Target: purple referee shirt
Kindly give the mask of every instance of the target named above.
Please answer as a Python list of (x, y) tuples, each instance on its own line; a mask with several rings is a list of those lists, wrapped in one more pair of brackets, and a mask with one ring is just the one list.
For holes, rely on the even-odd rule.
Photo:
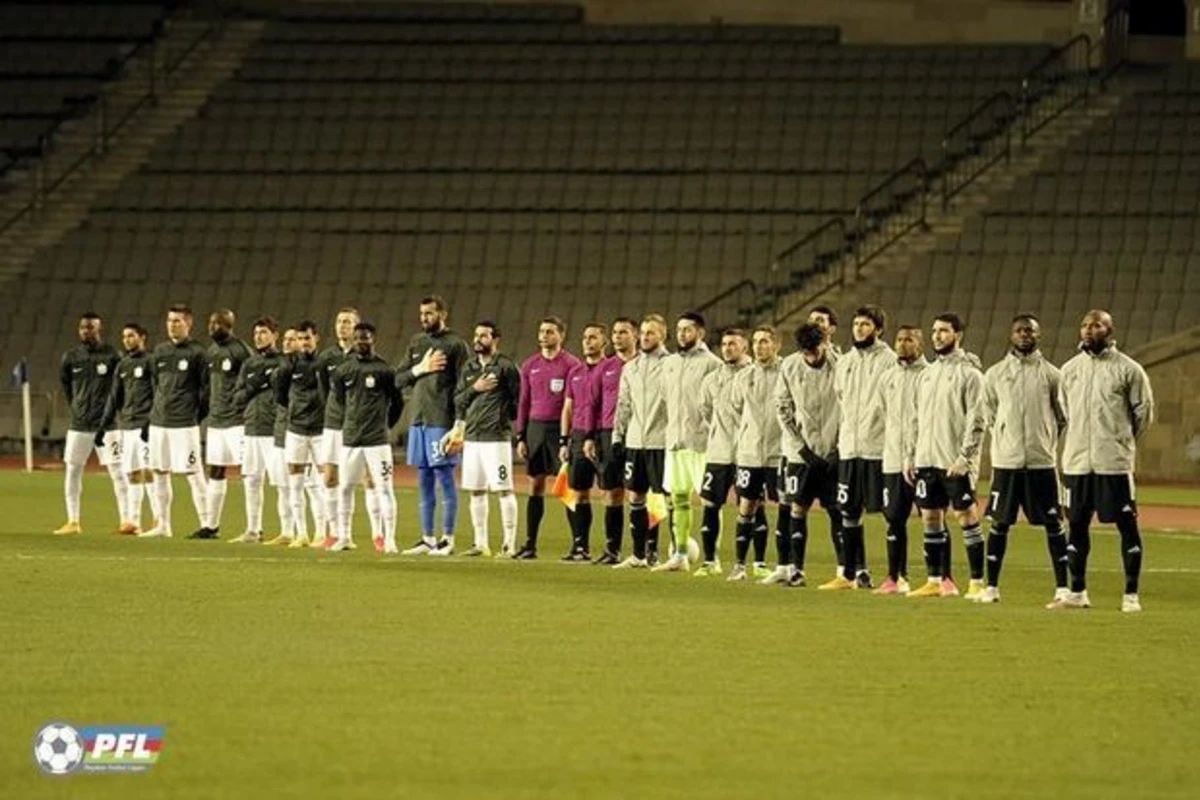
[(592, 386), (592, 419), (595, 430), (612, 430), (614, 422), (619, 393), (621, 375), (625, 363), (618, 355), (613, 355), (600, 362), (590, 375)]
[(578, 358), (563, 349), (554, 359), (545, 359), (540, 352), (526, 359), (521, 366), (521, 386), (516, 427), (517, 434), (523, 434), (529, 421), (560, 423), (563, 405), (565, 400), (568, 376), (572, 368), (581, 363)]
[(590, 432), (593, 428), (594, 419), (592, 393), (593, 390), (591, 376), (603, 363), (603, 359), (593, 364), (589, 364), (585, 361), (581, 361), (577, 366), (573, 367), (568, 376), (567, 396), (572, 402), (572, 411), (570, 429), (572, 433), (578, 432), (582, 435)]

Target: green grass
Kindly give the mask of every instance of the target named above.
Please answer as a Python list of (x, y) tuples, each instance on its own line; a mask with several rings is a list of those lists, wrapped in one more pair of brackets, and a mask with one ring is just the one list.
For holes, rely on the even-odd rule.
[[(1148, 535), (1143, 615), (1117, 613), (1121, 585), (1115, 536), (1106, 531), (1095, 536), (1091, 612), (1056, 616), (1041, 609), (1052, 590), (1042, 536), (1023, 528), (1012, 538), (999, 607), (788, 590), (553, 564), (382, 559), (364, 551), (339, 556), (202, 542), (129, 540), (95, 532), (68, 541), (43, 534), (61, 521), (61, 475), (1, 473), (0, 514), (0, 794), (6, 797), (505, 797), (542, 798), (807, 796), (906, 797), (1195, 797), (1200, 786), (1195, 722), (1200, 680), (1195, 664), (1195, 631), (1200, 629), (1200, 537)], [(165, 724), (163, 756), (149, 774), (42, 777), (31, 760), (30, 741), (42, 723), (57, 719), (88, 723)], [(105, 477), (87, 477), (84, 520), (97, 532), (112, 518), (112, 499)], [(827, 529), (814, 523), (809, 575), (823, 580), (831, 571)], [(550, 558), (565, 548), (561, 514), (553, 507), (543, 553)], [(230, 490), (225, 532), (240, 531), (241, 489)], [(185, 486), (176, 494), (177, 531), (193, 522)], [(402, 542), (411, 537), (414, 499), (401, 493)], [(879, 566), (883, 550), (879, 527), (870, 528), (869, 556)]]

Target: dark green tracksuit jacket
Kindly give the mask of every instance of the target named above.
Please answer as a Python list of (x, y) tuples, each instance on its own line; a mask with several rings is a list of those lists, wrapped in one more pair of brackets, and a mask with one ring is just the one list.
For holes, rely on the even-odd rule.
[(254, 353), (242, 364), (235, 387), (235, 405), (243, 410), (242, 415), (245, 436), (264, 437), (274, 436), (278, 407), (272, 378), (283, 362), (281, 354), (273, 348)]
[(209, 428), (225, 429), (243, 425), (243, 408), (237, 405), (235, 398), (236, 384), (242, 366), (252, 355), (250, 348), (240, 339), (231, 337), (223, 342), (214, 341), (209, 347), (207, 353), (209, 371), (210, 407), (207, 423)]
[(118, 363), (116, 376), (113, 381), (108, 400), (105, 406), (101, 429), (110, 430), (114, 420), (121, 430), (136, 430), (144, 428), (149, 424), (150, 414), (153, 403), (154, 379), (150, 354), (144, 350), (127, 354)]
[(395, 373), (384, 359), (374, 355), (365, 357), (355, 354), (345, 361), (334, 371), (331, 382), (333, 394), (344, 407), (343, 432), (343, 447), (374, 447), (388, 444), (390, 430), (400, 418), (404, 406), (395, 378)]
[[(497, 354), (485, 367), (477, 356), (469, 360), (463, 370), (456, 396), (457, 418), (465, 421), (465, 441), (480, 442), (512, 441), (513, 423), (517, 416), (521, 380), (519, 368), (513, 361), (503, 354)], [(472, 387), (476, 380), (485, 375), (494, 375), (498, 381), (497, 386), (489, 392), (479, 393)]]
[(151, 359), (154, 378), (154, 400), (150, 417), (150, 425), (168, 428), (185, 428), (199, 425), (208, 414), (209, 389), (208, 384), (209, 374), (205, 350), (199, 343), (189, 339), (175, 343), (168, 340), (157, 345), (152, 352)]
[(326, 400), (319, 379), (315, 355), (296, 353), (285, 357), (278, 374), (276, 386), (276, 402), (287, 407), (287, 430), (295, 434), (308, 437), (318, 436), (322, 433)]
[(103, 342), (93, 346), (80, 343), (63, 354), (60, 364), (60, 381), (70, 409), (69, 429), (73, 431), (93, 433), (100, 430), (105, 407), (120, 357), (115, 349)]
[[(452, 330), (444, 329), (436, 334), (419, 333), (412, 338), (406, 351), (406, 359), (397, 367), (397, 380), (400, 390), (411, 389), (409, 400), (411, 405), (410, 424), (430, 427), (451, 428), (455, 420), (455, 394), (463, 367), (472, 355), (464, 340)], [(411, 371), (431, 348), (445, 353), (447, 361), (444, 371), (414, 377)]]

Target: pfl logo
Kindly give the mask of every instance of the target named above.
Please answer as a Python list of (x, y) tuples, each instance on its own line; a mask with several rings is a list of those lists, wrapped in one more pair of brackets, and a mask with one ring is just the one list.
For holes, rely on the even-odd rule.
[(89, 726), (77, 730), (67, 723), (56, 722), (45, 726), (35, 737), (33, 751), (34, 759), (43, 772), (52, 775), (66, 775), (81, 769), (86, 772), (140, 772), (148, 770), (157, 760), (162, 747), (163, 728), (155, 726)]

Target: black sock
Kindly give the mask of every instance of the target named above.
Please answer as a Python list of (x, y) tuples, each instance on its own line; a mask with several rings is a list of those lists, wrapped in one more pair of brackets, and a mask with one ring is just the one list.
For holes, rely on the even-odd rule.
[(781, 504), (778, 509), (775, 535), (779, 566), (783, 566), (791, 562), (791, 523), (790, 508)]
[(737, 521), (735, 547), (735, 552), (736, 562), (741, 565), (745, 564), (753, 535), (754, 522), (752, 517), (747, 517), (739, 515)]
[(705, 561), (711, 562), (716, 560), (717, 548), (721, 531), (721, 509), (717, 506), (704, 505), (702, 512), (702, 520), (701, 535)]
[(1090, 552), (1090, 520), (1081, 523), (1071, 522), (1070, 527), (1070, 537), (1067, 549), (1069, 566), (1071, 575), (1071, 588), (1073, 592), (1081, 592), (1086, 590), (1086, 573), (1088, 556)]
[(1143, 552), (1142, 542), (1136, 516), (1129, 513), (1122, 513), (1117, 519), (1117, 526), (1121, 539), (1121, 549), (1126, 582), (1125, 589), (1125, 594), (1136, 594), (1138, 591)]
[(621, 548), (623, 535), (624, 515), (622, 506), (605, 506), (605, 520), (606, 548), (610, 554), (618, 554)]
[(644, 557), (648, 557), (652, 554), (657, 558), (658, 550), (659, 534), (660, 524), (649, 526), (648, 510), (647, 513), (647, 523), (648, 527), (646, 536), (645, 553)]
[(579, 502), (576, 506), (573, 517), (574, 529), (574, 548), (580, 552), (588, 552), (590, 548), (590, 531), (593, 521), (593, 512), (591, 504), (586, 502)]
[(644, 559), (646, 555), (649, 521), (648, 511), (644, 505), (631, 505), (629, 515), (631, 535), (633, 542), (633, 555), (638, 558)]
[(944, 541), (943, 547), (941, 549), (942, 558), (941, 567), (941, 577), (953, 580), (952, 565), (952, 543), (949, 537), (949, 531), (943, 526), (941, 531)]
[(924, 535), (924, 555), (928, 574), (931, 579), (937, 579), (945, 576), (942, 572), (945, 562), (945, 551), (948, 545), (946, 530), (926, 530)]
[(1056, 521), (1051, 525), (1047, 527), (1047, 545), (1054, 574), (1056, 588), (1068, 588), (1068, 562), (1067, 541), (1060, 524)]
[(843, 577), (849, 580), (854, 580), (860, 560), (859, 552), (863, 545), (864, 530), (861, 525), (843, 527), (842, 531), (843, 551)]
[(527, 545), (536, 549), (541, 524), (545, 509), (545, 496), (530, 495), (527, 500)]
[(888, 565), (888, 577), (895, 581), (906, 574), (905, 554), (907, 547), (907, 533), (906, 526), (901, 522), (889, 523), (886, 540)]
[(766, 522), (765, 512), (760, 508), (759, 513), (762, 518), (760, 522), (759, 515), (756, 515), (753, 522), (753, 534), (752, 539), (755, 563), (764, 563), (766, 559), (766, 554), (769, 535), (769, 527)]
[(963, 534), (966, 547), (969, 566), (969, 572), (971, 580), (982, 580), (984, 576), (985, 552), (985, 543), (980, 523), (977, 522), (969, 526), (964, 527)]
[(831, 542), (835, 553), (836, 563), (839, 566), (843, 566), (845, 561), (844, 554), (844, 544), (841, 514), (835, 510), (829, 510), (830, 524), (830, 532)]
[(1007, 546), (1008, 525), (994, 524), (988, 536), (986, 546), (986, 573), (987, 585), (991, 587), (998, 587), (998, 581), (1002, 568)]
[(790, 522), (791, 556), (793, 566), (799, 571), (803, 572), (805, 567), (807, 540), (807, 515), (801, 516), (792, 516)]

